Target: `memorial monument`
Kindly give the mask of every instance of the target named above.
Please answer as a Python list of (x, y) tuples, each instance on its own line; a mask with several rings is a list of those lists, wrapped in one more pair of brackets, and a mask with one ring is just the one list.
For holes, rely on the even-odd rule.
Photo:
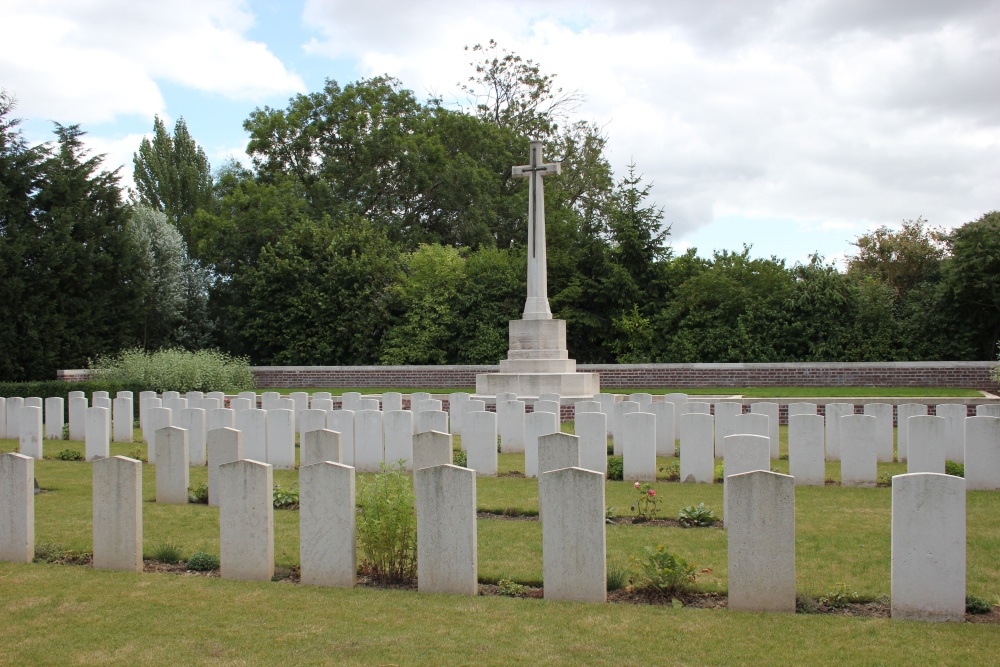
[(561, 163), (543, 163), (542, 141), (532, 141), (530, 148), (530, 165), (513, 167), (512, 176), (528, 179), (529, 191), (527, 267), (527, 296), (522, 319), (509, 321), (509, 347), (508, 358), (500, 362), (500, 372), (476, 375), (476, 395), (493, 396), (505, 392), (512, 392), (523, 398), (536, 397), (543, 393), (556, 393), (565, 398), (589, 398), (600, 392), (599, 373), (576, 373), (576, 362), (568, 357), (566, 342), (566, 321), (552, 318), (547, 296), (547, 273), (543, 177), (560, 174)]

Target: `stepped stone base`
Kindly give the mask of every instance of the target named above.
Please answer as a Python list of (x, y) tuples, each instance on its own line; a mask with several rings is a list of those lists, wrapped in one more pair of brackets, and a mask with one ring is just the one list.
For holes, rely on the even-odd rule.
[(543, 393), (556, 393), (565, 399), (589, 399), (600, 392), (600, 375), (596, 373), (498, 373), (476, 375), (476, 395), (493, 398), (499, 393), (510, 392), (516, 393), (519, 398), (536, 398)]

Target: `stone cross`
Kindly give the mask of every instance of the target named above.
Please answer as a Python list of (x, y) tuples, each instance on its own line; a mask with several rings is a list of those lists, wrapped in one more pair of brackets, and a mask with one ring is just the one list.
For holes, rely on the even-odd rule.
[(547, 297), (547, 271), (543, 184), (542, 177), (550, 175), (557, 175), (561, 173), (561, 163), (543, 163), (542, 141), (530, 141), (530, 165), (512, 167), (512, 176), (516, 178), (528, 178), (529, 188), (527, 297), (522, 319), (552, 319)]

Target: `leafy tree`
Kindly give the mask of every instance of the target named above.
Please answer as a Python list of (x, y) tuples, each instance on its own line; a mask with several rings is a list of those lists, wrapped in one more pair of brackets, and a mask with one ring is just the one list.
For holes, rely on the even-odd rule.
[(154, 139), (144, 138), (133, 158), (134, 168), (133, 175), (136, 186), (136, 202), (164, 213), (180, 232), (187, 243), (192, 244), (192, 227), (197, 211), (210, 205), (213, 193), (213, 182), (209, 163), (205, 152), (192, 138), (182, 117), (177, 120), (172, 137), (161, 120), (157, 115), (154, 120)]
[(858, 248), (858, 254), (848, 258), (848, 274), (872, 277), (889, 285), (900, 297), (924, 281), (934, 279), (945, 252), (942, 233), (929, 227), (921, 217), (915, 220), (904, 220), (899, 231), (882, 226), (872, 232), (860, 236), (852, 243)]
[(967, 330), (974, 332), (970, 341), (975, 359), (988, 360), (996, 359), (997, 343), (1000, 338), (1000, 211), (992, 211), (954, 230), (946, 239), (951, 256), (943, 262), (945, 296), (952, 305), (953, 318), (962, 322)]

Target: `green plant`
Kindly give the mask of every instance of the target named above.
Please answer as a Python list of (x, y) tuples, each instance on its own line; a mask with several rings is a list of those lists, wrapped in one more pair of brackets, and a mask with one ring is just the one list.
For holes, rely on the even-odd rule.
[(503, 596), (514, 597), (522, 597), (527, 593), (528, 587), (517, 583), (508, 578), (502, 578), (497, 582), (498, 594)]
[(35, 545), (34, 558), (34, 562), (43, 562), (50, 563), (62, 560), (66, 554), (66, 550), (59, 544), (51, 542), (43, 542)]
[(461, 467), (467, 467), (467, 452), (459, 450), (454, 452), (453, 457), (453, 461), (454, 465)]
[(299, 493), (298, 489), (294, 487), (288, 488), (282, 488), (280, 484), (275, 484), (273, 491), (273, 505), (275, 509), (287, 509), (294, 510), (299, 508)]
[(806, 614), (817, 613), (818, 609), (818, 605), (814, 599), (806, 595), (798, 594), (796, 597), (796, 613)]
[(62, 435), (61, 439), (64, 440), (68, 440), (69, 438), (69, 425), (65, 424), (62, 429)]
[(654, 590), (665, 595), (688, 592), (697, 576), (697, 568), (678, 556), (667, 551), (661, 543), (656, 547), (645, 546), (642, 555), (633, 557), (631, 561), (632, 570), (644, 579), (640, 587)]
[(715, 483), (722, 483), (724, 480), (724, 465), (720, 463), (721, 464), (716, 465), (713, 472), (713, 478)]
[(606, 568), (606, 587), (607, 591), (615, 591), (624, 588), (628, 582), (628, 569), (615, 562), (608, 562)]
[(876, 482), (876, 486), (891, 486), (893, 474), (889, 472), (885, 472), (878, 475)]
[(84, 455), (78, 451), (69, 449), (65, 449), (60, 452), (55, 457), (64, 461), (81, 461), (85, 459)]
[(642, 522), (654, 519), (656, 514), (658, 513), (656, 492), (649, 483), (641, 483), (637, 481), (634, 484), (634, 488), (638, 493), (638, 497), (632, 504), (630, 510), (638, 512), (634, 522)]
[(190, 487), (189, 490), (189, 502), (196, 504), (208, 504), (209, 500), (208, 495), (208, 485), (204, 483), (199, 485)]
[(619, 456), (609, 456), (607, 464), (607, 478), (610, 480), (623, 480), (623, 457)]
[(137, 447), (129, 451), (128, 457), (139, 461), (146, 462), (146, 457), (141, 447)]
[(846, 583), (840, 582), (835, 584), (834, 588), (818, 599), (820, 603), (832, 609), (840, 609), (847, 606), (859, 597), (857, 592), (852, 590)]
[(616, 508), (612, 506), (606, 507), (605, 520), (606, 524), (614, 524), (616, 516)]
[(979, 615), (992, 613), (993, 607), (986, 599), (971, 595), (966, 597), (966, 612), (975, 615)]
[(679, 462), (673, 462), (668, 465), (659, 468), (659, 472), (664, 473), (666, 481), (678, 481), (680, 478), (680, 469)]
[(167, 390), (185, 392), (194, 390), (207, 391), (236, 391), (254, 388), (254, 380), (248, 359), (231, 356), (217, 350), (207, 350), (189, 351), (181, 349), (169, 349), (151, 352), (136, 348), (111, 356), (101, 356), (91, 362), (91, 377), (98, 380), (141, 385), (145, 388), (161, 392)]
[(151, 553), (151, 558), (165, 564), (175, 564), (182, 561), (182, 550), (181, 546), (175, 543), (168, 542), (164, 542), (155, 547)]
[(964, 478), (964, 464), (949, 460), (946, 460), (945, 465), (945, 474)]
[(704, 501), (697, 506), (690, 506), (683, 508), (679, 511), (678, 520), (683, 527), (709, 527), (718, 521), (718, 517), (714, 516), (714, 511), (705, 507)]
[(381, 472), (361, 487), (359, 494), (360, 513), (358, 517), (357, 532), (358, 543), (362, 553), (362, 566), (373, 578), (381, 582), (404, 581), (412, 579), (416, 573), (416, 523), (412, 482), (405, 472), (405, 461), (400, 461), (391, 466), (382, 463)]
[(220, 560), (217, 556), (201, 551), (192, 554), (187, 561), (186, 565), (188, 570), (201, 571), (211, 571), (220, 568)]

